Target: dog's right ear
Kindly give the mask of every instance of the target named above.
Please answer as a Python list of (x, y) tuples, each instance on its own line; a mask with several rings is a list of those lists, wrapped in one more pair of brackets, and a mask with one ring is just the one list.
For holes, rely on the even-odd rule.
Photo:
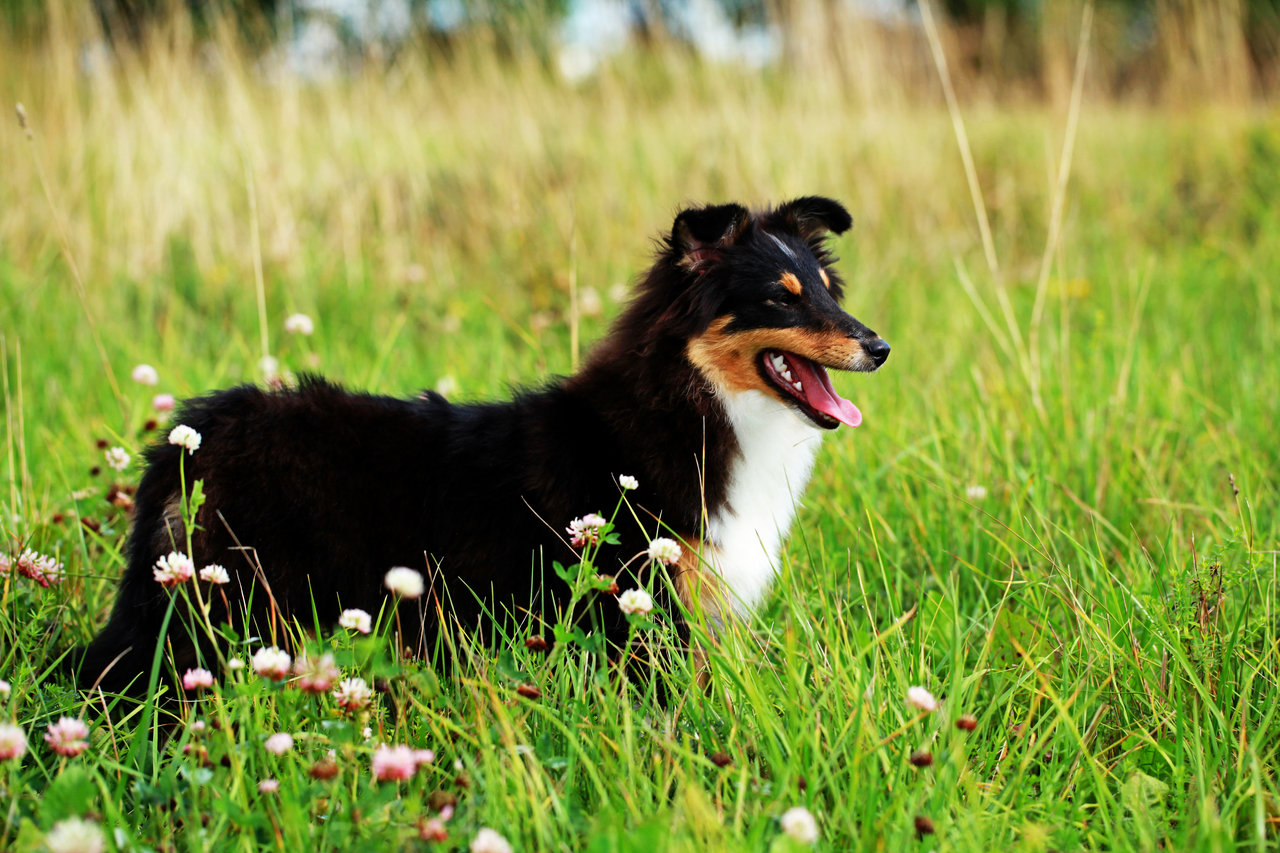
[(689, 270), (704, 269), (720, 260), (724, 249), (737, 243), (747, 231), (751, 223), (751, 215), (747, 209), (738, 204), (726, 204), (687, 209), (676, 217), (669, 243), (676, 256), (677, 264)]
[(770, 222), (778, 222), (783, 228), (796, 234), (808, 242), (819, 241), (829, 233), (842, 234), (852, 226), (852, 218), (844, 206), (831, 199), (818, 196), (807, 196), (790, 201), (778, 207), (768, 218)]

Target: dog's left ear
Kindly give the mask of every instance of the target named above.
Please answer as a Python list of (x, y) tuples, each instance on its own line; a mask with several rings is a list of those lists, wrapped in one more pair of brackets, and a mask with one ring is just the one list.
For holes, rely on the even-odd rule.
[(721, 257), (722, 250), (737, 243), (746, 232), (751, 223), (751, 216), (747, 209), (737, 204), (727, 204), (688, 209), (680, 213), (675, 219), (670, 240), (671, 248), (676, 251), (678, 264), (689, 269), (696, 269), (717, 262)]
[(768, 218), (782, 228), (796, 234), (807, 242), (824, 237), (828, 233), (842, 234), (852, 226), (852, 219), (849, 213), (840, 203), (828, 198), (817, 196), (807, 196), (784, 203), (774, 210)]

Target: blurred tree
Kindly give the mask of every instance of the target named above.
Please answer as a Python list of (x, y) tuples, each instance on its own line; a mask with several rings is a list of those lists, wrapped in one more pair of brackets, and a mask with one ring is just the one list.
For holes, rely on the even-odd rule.
[[(175, 14), (186, 15), (197, 38), (208, 34), (215, 22), (232, 21), (251, 50), (273, 51), (300, 72), (323, 66), (336, 73), (352, 61), (391, 56), (412, 46), (449, 57), (460, 40), (482, 40), (500, 57), (531, 52), (550, 64), (572, 51), (588, 71), (618, 43), (645, 46), (661, 39), (691, 46), (701, 57), (756, 66), (781, 61), (804, 74), (829, 76), (855, 88), (871, 78), (894, 80), (905, 95), (914, 98), (931, 79), (929, 63), (921, 63), (917, 0), (495, 0), (92, 0), (92, 9), (108, 42), (137, 44), (153, 25)], [(1183, 100), (1270, 98), (1280, 89), (1280, 0), (1096, 0), (1089, 72), (1089, 84), (1113, 96)], [(933, 0), (936, 12), (948, 21), (942, 34), (960, 95), (1002, 98), (1023, 93), (1059, 102), (1069, 89), (1084, 0)], [(42, 0), (0, 0), (0, 27), (21, 37), (38, 36), (53, 16)]]

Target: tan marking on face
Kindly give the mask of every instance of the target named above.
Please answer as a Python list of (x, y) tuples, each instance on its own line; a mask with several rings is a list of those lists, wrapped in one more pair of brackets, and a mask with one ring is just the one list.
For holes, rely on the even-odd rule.
[(780, 329), (767, 328), (733, 332), (724, 331), (734, 318), (727, 316), (716, 320), (706, 332), (690, 341), (687, 348), (687, 357), (714, 386), (727, 391), (765, 390), (780, 393), (771, 383), (767, 383), (760, 374), (756, 362), (760, 352), (767, 350), (778, 350), (796, 354), (828, 367), (838, 369), (869, 370), (875, 367), (858, 341), (835, 331), (817, 331), (799, 328)]
[(796, 275), (791, 272), (785, 272), (780, 277), (779, 282), (790, 292), (796, 295), (800, 295), (802, 291), (802, 284)]
[(714, 322), (706, 332), (690, 341), (687, 348), (688, 359), (718, 388), (735, 391), (741, 391), (759, 388), (762, 384), (753, 363), (754, 352), (745, 346), (746, 342), (738, 340), (738, 335), (725, 334), (724, 329), (730, 321), (731, 317), (724, 317)]
[(825, 270), (820, 267), (819, 270), (819, 275), (825, 288), (830, 289), (830, 280), (828, 275)]

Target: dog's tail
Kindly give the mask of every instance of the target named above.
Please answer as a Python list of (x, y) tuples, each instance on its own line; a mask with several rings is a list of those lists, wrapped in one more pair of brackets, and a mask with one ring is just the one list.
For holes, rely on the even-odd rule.
[(116, 619), (112, 620), (104, 630), (88, 645), (72, 649), (63, 660), (63, 670), (82, 691), (95, 693), (100, 690), (108, 694), (142, 695), (146, 689), (146, 680), (151, 666), (155, 643), (154, 638), (149, 641), (138, 631), (134, 631)]
[(161, 631), (170, 598), (155, 580), (153, 569), (158, 555), (169, 552), (172, 542), (181, 541), (182, 524), (178, 517), (181, 499), (178, 457), (181, 448), (158, 445), (147, 454), (150, 463), (137, 492), (133, 525), (127, 546), (128, 560), (108, 623), (88, 645), (74, 649), (64, 658), (63, 667), (81, 690), (141, 696), (146, 692), (158, 642), (162, 643)]

